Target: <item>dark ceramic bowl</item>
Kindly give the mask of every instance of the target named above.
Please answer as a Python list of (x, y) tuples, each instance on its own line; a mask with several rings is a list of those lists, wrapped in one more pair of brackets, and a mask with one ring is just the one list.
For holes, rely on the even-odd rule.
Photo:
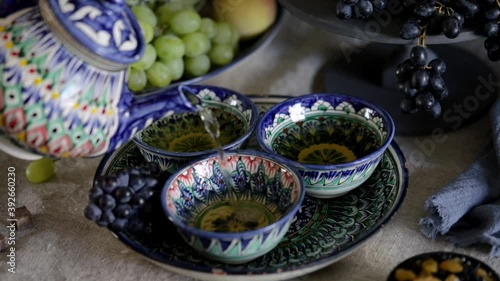
[(431, 252), (417, 255), (409, 258), (396, 266), (391, 272), (387, 281), (420, 280), (425, 279), (415, 279), (418, 277), (428, 277), (424, 280), (435, 280), (486, 281), (500, 281), (498, 274), (485, 263), (474, 258), (466, 255), (450, 252)]
[(387, 112), (378, 106), (357, 97), (335, 94), (310, 94), (288, 99), (276, 105), (267, 111), (261, 119), (257, 127), (257, 139), (260, 145), (266, 152), (274, 154), (282, 159), (283, 163), (287, 163), (296, 168), (304, 179), (307, 193), (312, 196), (320, 198), (331, 198), (343, 195), (359, 186), (369, 178), (377, 166), (382, 156), (394, 137), (394, 122)]

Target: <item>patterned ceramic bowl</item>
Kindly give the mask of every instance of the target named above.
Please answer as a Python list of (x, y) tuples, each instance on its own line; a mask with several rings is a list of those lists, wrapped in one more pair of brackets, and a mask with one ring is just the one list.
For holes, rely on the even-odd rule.
[[(168, 116), (152, 124), (136, 134), (133, 140), (137, 144), (146, 160), (160, 164), (161, 169), (171, 172), (177, 171), (180, 167), (196, 158), (215, 152), (213, 139), (206, 129), (199, 113), (182, 113)], [(225, 151), (239, 149), (252, 133), (256, 127), (259, 116), (257, 107), (250, 98), (231, 90), (219, 87), (194, 85), (186, 86), (200, 98), (206, 106), (210, 108), (220, 127), (220, 141)]]
[[(174, 223), (183, 239), (198, 252), (212, 259), (226, 263), (238, 264), (248, 262), (265, 254), (277, 246), (288, 230), (296, 213), (304, 200), (305, 190), (302, 180), (294, 169), (281, 163), (273, 156), (249, 149), (236, 152), (225, 153), (226, 169), (221, 169), (218, 155), (211, 155), (191, 163), (172, 175), (163, 187), (161, 200), (163, 208), (168, 218)], [(225, 184), (230, 181), (230, 188)]]
[(485, 263), (467, 255), (451, 252), (431, 252), (429, 253), (423, 253), (409, 258), (397, 265), (389, 275), (387, 281), (424, 280), (458, 280), (465, 281), (469, 280), (474, 281), (500, 281), (499, 275), (489, 266)]
[(359, 186), (370, 177), (393, 138), (394, 134), (394, 124), (392, 119), (386, 111), (367, 101), (354, 97), (335, 94), (311, 94), (289, 99), (276, 105), (267, 111), (261, 119), (257, 128), (257, 139), (260, 145), (265, 151), (272, 153), (297, 169), (304, 180), (307, 194), (320, 198), (331, 198), (341, 196)]

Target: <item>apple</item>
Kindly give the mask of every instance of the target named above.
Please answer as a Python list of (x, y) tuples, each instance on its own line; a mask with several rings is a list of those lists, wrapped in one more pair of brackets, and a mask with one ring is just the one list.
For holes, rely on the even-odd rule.
[(242, 41), (251, 39), (261, 34), (269, 28), (275, 21), (277, 13), (277, 5), (276, 0), (212, 0), (212, 9), (213, 17), (218, 21), (224, 21), (233, 24), (239, 33)]

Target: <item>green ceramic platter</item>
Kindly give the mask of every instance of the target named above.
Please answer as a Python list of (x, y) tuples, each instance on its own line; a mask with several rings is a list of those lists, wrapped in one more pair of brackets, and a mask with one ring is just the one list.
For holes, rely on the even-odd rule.
[[(273, 251), (251, 262), (241, 265), (231, 265), (209, 260), (201, 256), (186, 244), (177, 233), (175, 228), (166, 218), (162, 220), (161, 233), (137, 234), (125, 232), (112, 233), (123, 243), (149, 260), (173, 272), (193, 278), (204, 280), (260, 280), (281, 280), (301, 276), (328, 266), (350, 254), (369, 240), (395, 214), (405, 197), (408, 181), (408, 175), (403, 154), (394, 141), (385, 153), (381, 162), (369, 180), (360, 187), (341, 197), (332, 199), (318, 199), (307, 196), (284, 239)], [(95, 176), (104, 175), (131, 166), (140, 166), (146, 163), (135, 144), (130, 142), (110, 155), (104, 157), (98, 168)], [(253, 99), (262, 113), (287, 97), (253, 97)], [(252, 137), (245, 148), (257, 148), (257, 141)], [(161, 211), (151, 215), (164, 216)]]

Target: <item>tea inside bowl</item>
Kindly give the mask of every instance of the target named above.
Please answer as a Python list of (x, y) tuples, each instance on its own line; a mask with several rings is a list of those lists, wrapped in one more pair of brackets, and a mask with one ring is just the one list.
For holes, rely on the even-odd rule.
[(297, 176), (280, 165), (267, 159), (253, 156), (243, 156), (230, 154), (226, 159), (231, 180), (231, 190), (222, 176), (222, 168), (217, 157), (213, 157), (207, 160), (203, 160), (183, 169), (172, 179), (166, 192), (167, 209), (173, 214), (175, 219), (190, 227), (210, 232), (236, 233), (261, 229), (276, 222), (288, 214), (293, 206), (298, 203), (300, 192), (300, 181)]
[[(215, 148), (215, 144), (211, 135), (207, 132), (201, 119), (199, 113), (186, 113), (175, 115), (161, 119), (145, 129), (140, 133), (140, 137), (144, 142), (153, 147), (173, 152), (195, 152), (211, 150)], [(209, 107), (219, 123), (220, 135), (219, 139), (222, 146), (232, 143), (240, 137), (245, 134), (248, 128), (248, 124), (240, 113), (228, 106), (221, 104), (210, 104)]]
[(236, 201), (224, 200), (212, 204), (190, 221), (187, 223), (194, 227), (205, 231), (216, 232), (227, 232), (232, 233), (250, 231), (265, 227), (276, 221), (282, 214), (276, 213), (270, 210), (266, 206), (256, 202), (248, 200), (240, 200)]
[(370, 154), (378, 149), (381, 145), (383, 141), (382, 136), (367, 122), (344, 115), (324, 112), (320, 114), (304, 115), (302, 119), (298, 121), (287, 120), (278, 126), (274, 127), (269, 141), (272, 145), (272, 149), (278, 154), (289, 159), (306, 164), (315, 164), (326, 165), (343, 163), (352, 161)]

